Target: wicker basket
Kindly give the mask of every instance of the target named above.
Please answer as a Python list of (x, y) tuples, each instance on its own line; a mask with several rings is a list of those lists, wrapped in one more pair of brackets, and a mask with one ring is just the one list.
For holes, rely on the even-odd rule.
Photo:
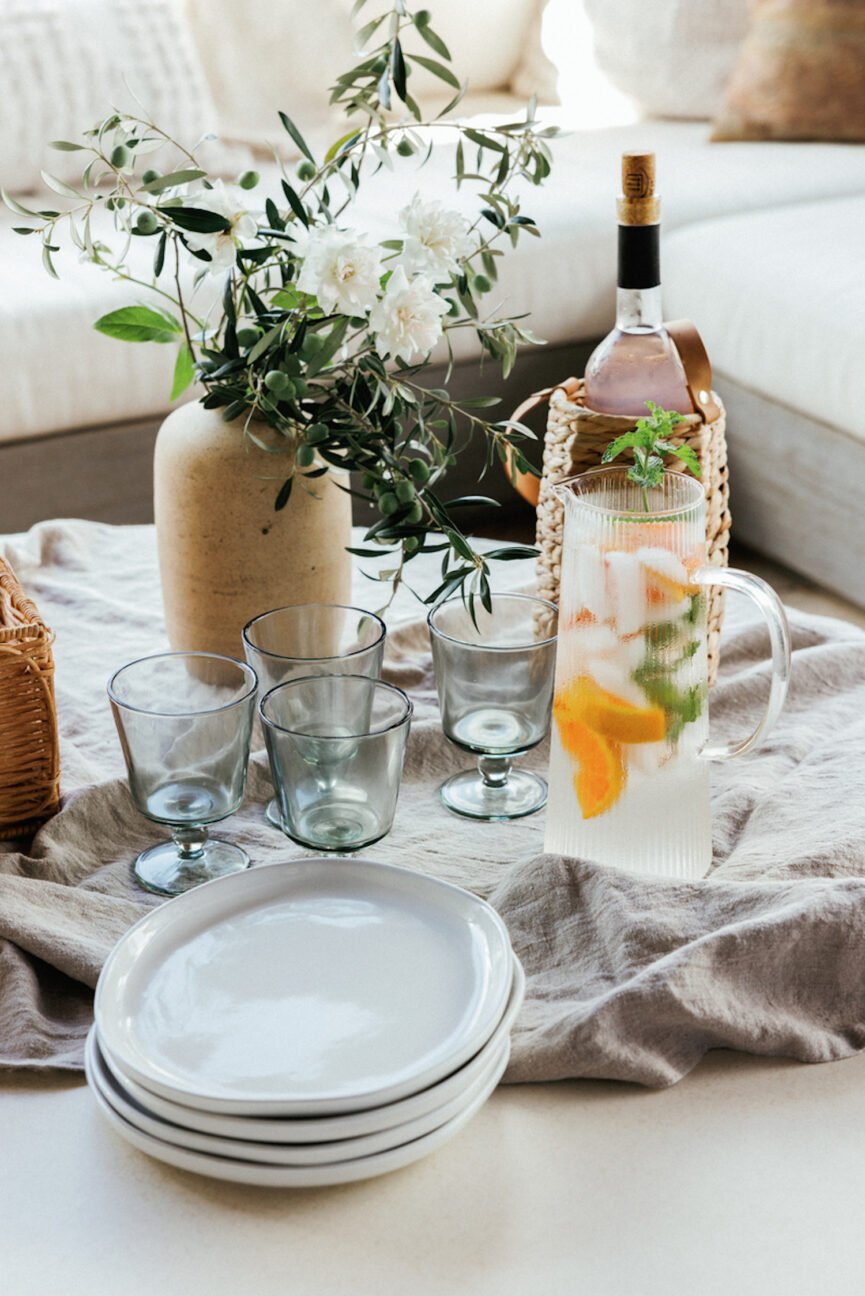
[(59, 806), (59, 751), (53, 679), (54, 667), (51, 646), (54, 636), (40, 618), (35, 605), (26, 597), (11, 568), (0, 557), (0, 840), (26, 835), (55, 813)]
[[(538, 594), (558, 603), (564, 516), (564, 507), (553, 489), (558, 482), (601, 465), (601, 456), (612, 439), (633, 425), (635, 420), (589, 411), (583, 403), (583, 382), (572, 378), (559, 386), (534, 394), (512, 417), (518, 422), (530, 408), (544, 401), (550, 402), (541, 480), (510, 473), (521, 494), (537, 505)], [(719, 566), (727, 565), (730, 524), (729, 497), (724, 408), (714, 393), (703, 391), (705, 409), (714, 416), (707, 420), (704, 413), (692, 415), (679, 427), (676, 442), (690, 445), (698, 456), (707, 496), (707, 561)], [(707, 628), (710, 684), (717, 670), (725, 593), (715, 586), (708, 595)]]

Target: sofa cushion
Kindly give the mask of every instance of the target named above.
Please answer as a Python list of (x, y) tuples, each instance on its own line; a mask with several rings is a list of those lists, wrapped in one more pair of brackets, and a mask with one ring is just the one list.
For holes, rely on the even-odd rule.
[(715, 115), (747, 27), (748, 0), (584, 0), (592, 26), (597, 61), (610, 80), (648, 116), (709, 119)]
[(689, 315), (698, 323), (717, 373), (721, 393), (725, 374), (758, 394), (865, 440), (865, 364), (863, 360), (863, 322), (865, 311), (865, 197), (853, 197), (707, 221), (676, 231), (668, 238), (665, 253), (665, 296), (668, 316)]
[[(366, 4), (353, 23), (351, 0), (244, 0), (185, 0), (188, 16), (219, 111), (222, 132), (260, 147), (275, 149), (285, 158), (298, 157), (297, 149), (279, 126), (276, 109), (283, 109), (299, 123), (314, 150), (345, 129), (341, 116), (328, 108), (328, 92), (338, 76), (353, 65), (353, 29), (377, 17), (385, 7), (381, 1)], [(454, 74), (470, 80), (470, 93), (479, 95), (516, 89), (519, 95), (537, 92), (543, 102), (556, 102), (556, 70), (541, 50), (540, 31), (545, 0), (477, 0), (468, 6), (463, 0), (437, 0), (432, 9), (432, 26), (451, 50)], [(410, 90), (426, 115), (433, 117), (453, 98), (454, 91), (422, 66), (410, 61)], [(419, 36), (412, 34), (405, 47), (413, 53), (436, 57)], [(370, 39), (380, 41), (380, 31)]]
[(865, 2), (858, 0), (754, 0), (748, 33), (738, 57), (713, 134), (714, 139), (846, 140), (865, 141)]
[[(0, 185), (12, 192), (27, 192), (41, 186), (41, 168), (69, 183), (81, 175), (81, 154), (51, 150), (47, 142), (55, 138), (77, 140), (81, 132), (108, 116), (113, 106), (132, 113), (147, 114), (172, 135), (190, 144), (217, 127), (217, 115), (193, 42), (177, 0), (44, 0), (5, 0), (0, 7), (0, 98), (2, 121), (0, 136)], [(212, 149), (209, 161), (216, 166), (220, 160)]]
[[(491, 310), (532, 314), (531, 328), (552, 343), (578, 342), (600, 336), (610, 327), (614, 310), (616, 238), (615, 203), (622, 149), (656, 148), (665, 219), (665, 277), (674, 270), (671, 252), (678, 228), (693, 224), (727, 216), (748, 210), (756, 214), (742, 217), (743, 229), (767, 205), (862, 192), (865, 187), (865, 150), (850, 146), (765, 144), (756, 167), (753, 145), (731, 144), (720, 150), (706, 142), (703, 124), (656, 122), (646, 125), (571, 134), (555, 143), (556, 164), (549, 184), (526, 192), (524, 208), (542, 228), (541, 239), (525, 238), (516, 253), (503, 258), (500, 282), (487, 300)], [(7, 211), (0, 218), (0, 352), (4, 361), (4, 400), (0, 405), (0, 440), (158, 415), (166, 409), (173, 361), (173, 347), (117, 342), (94, 332), (92, 322), (105, 311), (140, 300), (144, 294), (80, 262), (73, 248), (55, 256), (61, 279), (54, 282), (42, 271), (36, 238), (21, 240), (10, 228), (27, 222)], [(392, 172), (383, 171), (361, 187), (353, 224), (387, 238), (396, 214), (418, 188), (455, 206), (452, 148), (436, 151), (427, 167), (419, 170), (411, 159)], [(673, 310), (703, 321), (710, 292), (690, 288), (685, 280)], [(478, 345), (471, 329), (459, 329), (454, 348), (459, 359), (477, 359)], [(147, 240), (133, 240), (133, 254), (141, 257), (142, 274), (148, 275), (152, 248)], [(799, 274), (800, 261), (790, 262), (785, 272), (791, 280)], [(475, 212), (470, 195), (464, 191), (459, 201)], [(519, 389), (519, 366), (510, 386)], [(481, 384), (495, 382), (492, 372)]]
[[(555, 68), (543, 55), (540, 39), (543, 12), (547, 0), (473, 0), (469, 5), (463, 0), (435, 0), (430, 6), (433, 28), (444, 40), (452, 55), (454, 71), (460, 79), (468, 78), (470, 88), (473, 92), (510, 89), (518, 82), (518, 93), (538, 93), (543, 102), (555, 101)], [(424, 69), (415, 66), (411, 75), (411, 93), (423, 104), (425, 95), (441, 89), (441, 82)], [(523, 69), (528, 59), (532, 65), (532, 86), (527, 86), (528, 73)], [(415, 39), (412, 47), (419, 53), (433, 55)], [(383, 7), (380, 0), (378, 5), (369, 7), (372, 15)], [(366, 6), (361, 13), (362, 20), (367, 14)], [(351, 0), (344, 0), (349, 8)]]
[(352, 31), (343, 0), (243, 0), (184, 0), (191, 29), (217, 106), (220, 130), (231, 138), (240, 138), (258, 147), (277, 146), (285, 156), (300, 156), (288, 137), (281, 129), (276, 110), (283, 110), (299, 123), (315, 147), (329, 130), (331, 118), (327, 105), (327, 89), (352, 62)]

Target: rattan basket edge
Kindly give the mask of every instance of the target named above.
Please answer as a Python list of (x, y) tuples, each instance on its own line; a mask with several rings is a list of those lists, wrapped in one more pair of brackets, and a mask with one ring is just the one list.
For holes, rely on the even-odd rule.
[(0, 841), (29, 835), (59, 809), (60, 760), (54, 685), (53, 633), (43, 621), (34, 603), (27, 597), (9, 563), (0, 556)]

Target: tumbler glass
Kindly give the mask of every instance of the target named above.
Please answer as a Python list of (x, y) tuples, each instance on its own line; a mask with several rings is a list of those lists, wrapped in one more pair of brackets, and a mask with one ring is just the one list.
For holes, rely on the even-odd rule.
[(530, 771), (511, 769), (512, 760), (539, 744), (547, 733), (551, 714), (556, 644), (557, 610), (554, 604), (533, 596), (500, 593), (492, 595), (490, 612), (475, 599), (474, 616), (460, 595), (440, 603), (428, 614), (433, 661), (445, 735), (455, 745), (479, 756), (477, 770), (462, 771), (445, 782), (440, 791), (443, 804), (456, 814), (486, 820), (504, 820), (525, 816), (542, 808), (548, 795), (545, 780)]
[(170, 827), (173, 840), (143, 851), (133, 863), (133, 874), (144, 889), (165, 895), (177, 895), (205, 881), (245, 869), (251, 863), (245, 851), (230, 842), (208, 836), (208, 825), (234, 814), (243, 800), (257, 685), (255, 673), (248, 665), (221, 655), (195, 651), (156, 654), (133, 662), (119, 669), (108, 683), (108, 693), (128, 772), (130, 793), (136, 806), (148, 819)]
[(384, 682), (353, 675), (322, 675), (287, 681), (264, 695), (259, 706), (284, 832), (298, 843), (321, 851), (351, 852), (380, 840), (392, 828), (413, 706), (403, 690)]
[[(259, 697), (263, 696), (276, 686), (291, 679), (323, 674), (358, 675), (377, 680), (381, 676), (386, 629), (384, 623), (378, 616), (363, 609), (346, 605), (312, 603), (285, 607), (265, 612), (252, 619), (243, 629), (244, 652), (247, 662), (255, 670), (259, 680)], [(276, 827), (282, 828), (278, 799), (274, 797), (266, 807), (267, 818)]]

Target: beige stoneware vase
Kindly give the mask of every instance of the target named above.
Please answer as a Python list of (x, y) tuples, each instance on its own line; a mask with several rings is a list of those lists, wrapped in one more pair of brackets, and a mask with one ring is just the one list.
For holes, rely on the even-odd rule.
[[(351, 497), (336, 487), (330, 475), (304, 482), (299, 477), (286, 507), (278, 513), (273, 509), (285, 458), (264, 451), (242, 435), (242, 419), (227, 425), (219, 413), (193, 401), (174, 410), (163, 423), (157, 439), (154, 468), (155, 510), (161, 579), (168, 637), (174, 650), (208, 650), (243, 658), (241, 630), (249, 619), (272, 608), (311, 601), (345, 603), (350, 601), (351, 561), (344, 548), (351, 543)], [(256, 435), (267, 436), (264, 426)]]

